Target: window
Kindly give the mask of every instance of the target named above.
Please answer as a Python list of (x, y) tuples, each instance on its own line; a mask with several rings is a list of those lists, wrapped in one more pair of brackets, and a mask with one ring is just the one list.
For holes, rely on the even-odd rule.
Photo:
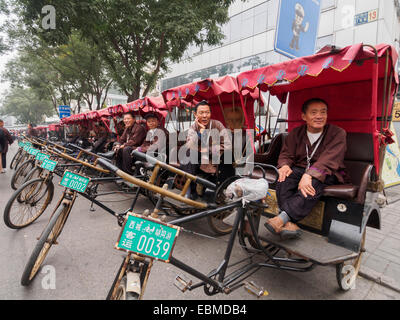
[(236, 15), (230, 19), (230, 41), (233, 42), (239, 40), (241, 35), (241, 15)]
[(253, 8), (243, 12), (241, 15), (241, 39), (243, 39), (249, 37), (253, 35), (254, 13), (254, 8)]

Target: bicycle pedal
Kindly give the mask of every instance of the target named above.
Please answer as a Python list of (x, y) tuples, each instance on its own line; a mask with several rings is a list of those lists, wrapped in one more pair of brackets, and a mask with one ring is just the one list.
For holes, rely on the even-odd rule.
[(176, 287), (183, 292), (184, 292), (189, 288), (191, 287), (192, 283), (192, 281), (189, 281), (189, 282), (179, 276), (176, 276), (174, 284), (175, 286)]
[(249, 293), (253, 294), (259, 298), (259, 297), (266, 296), (269, 294), (264, 288), (258, 286), (252, 281), (245, 283), (245, 288)]

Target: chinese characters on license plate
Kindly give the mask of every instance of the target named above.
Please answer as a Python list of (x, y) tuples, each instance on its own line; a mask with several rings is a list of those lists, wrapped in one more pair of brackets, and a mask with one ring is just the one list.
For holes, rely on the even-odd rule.
[(154, 258), (161, 261), (168, 262), (180, 229), (179, 227), (162, 223), (154, 220), (150, 218), (146, 218), (136, 214), (128, 213), (124, 226), (117, 243), (116, 248), (120, 250), (126, 250), (135, 253)]
[(38, 161), (44, 161), (45, 159), (49, 159), (50, 157), (49, 155), (42, 153), (38, 152), (36, 155), (35, 159)]
[(53, 172), (57, 164), (57, 161), (52, 160), (48, 159), (44, 159), (42, 163), (41, 162), (40, 167), (46, 170)]
[(65, 171), (60, 183), (60, 185), (73, 190), (84, 193), (90, 181), (90, 179), (86, 177), (80, 175), (69, 171)]

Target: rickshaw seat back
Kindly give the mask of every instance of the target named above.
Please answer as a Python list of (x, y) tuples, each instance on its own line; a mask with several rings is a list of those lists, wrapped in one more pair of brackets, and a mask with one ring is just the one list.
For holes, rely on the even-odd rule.
[(284, 132), (286, 133), (280, 133), (277, 135), (272, 139), (268, 149), (267, 152), (260, 154), (255, 154), (254, 157), (254, 162), (269, 164), (276, 166), (278, 161), (279, 156), (285, 139), (288, 134), (288, 133)]
[(345, 166), (351, 182), (351, 184), (346, 184), (327, 186), (324, 191), (324, 196), (333, 197), (343, 199), (351, 199), (358, 203), (363, 204), (365, 200), (365, 195), (367, 188), (369, 179), (369, 175), (373, 167), (374, 156), (372, 135), (368, 133), (357, 133), (347, 132), (347, 148), (344, 161)]

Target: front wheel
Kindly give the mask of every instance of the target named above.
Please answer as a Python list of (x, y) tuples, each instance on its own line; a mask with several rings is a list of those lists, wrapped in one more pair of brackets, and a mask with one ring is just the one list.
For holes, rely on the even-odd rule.
[(31, 180), (22, 185), (17, 191), (16, 190), (8, 201), (4, 210), (3, 218), (5, 223), (9, 228), (16, 229), (20, 229), (29, 225), (41, 216), (51, 202), (54, 194), (54, 186), (52, 182), (39, 178)]
[(338, 284), (341, 290), (347, 291), (355, 287), (355, 283), (360, 269), (362, 256), (365, 251), (366, 230), (364, 230), (361, 240), (361, 243), (359, 255), (354, 259), (340, 263), (336, 265), (336, 276)]
[[(109, 300), (141, 300), (143, 296), (152, 265), (152, 261), (141, 261), (131, 260), (130, 254), (124, 258), (124, 259), (117, 273), (106, 299)], [(139, 290), (133, 291), (128, 288), (133, 285), (137, 286), (138, 284), (139, 281)], [(132, 276), (129, 275), (129, 273), (134, 274), (134, 283), (132, 283)]]
[(23, 184), (28, 173), (34, 168), (35, 164), (33, 160), (28, 160), (24, 162), (23, 162), (14, 173), (11, 179), (11, 185), (12, 189), (17, 190), (19, 186)]
[(22, 275), (21, 281), (21, 285), (25, 286), (29, 285), (37, 273), (40, 267), (48, 253), (52, 245), (55, 244), (58, 237), (62, 230), (69, 213), (70, 209), (69, 205), (61, 202), (52, 216), (48, 224), (39, 239), (26, 265)]
[(15, 168), (17, 163), (20, 159), (21, 154), (23, 149), (21, 148), (19, 148), (19, 149), (14, 156), (10, 164), (10, 169), (14, 169)]

